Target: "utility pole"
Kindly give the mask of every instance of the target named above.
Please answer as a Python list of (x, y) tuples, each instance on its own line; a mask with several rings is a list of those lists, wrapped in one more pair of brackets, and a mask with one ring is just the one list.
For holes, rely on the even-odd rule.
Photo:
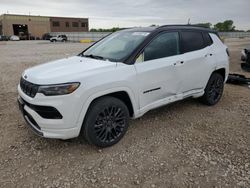
[(191, 25), (190, 21), (190, 17), (188, 20), (188, 25)]

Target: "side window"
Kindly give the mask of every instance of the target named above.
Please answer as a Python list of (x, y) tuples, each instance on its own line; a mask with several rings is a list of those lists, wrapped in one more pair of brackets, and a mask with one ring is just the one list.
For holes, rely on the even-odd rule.
[(184, 53), (199, 50), (205, 47), (203, 37), (201, 32), (189, 31), (182, 31), (181, 34), (181, 38), (182, 52)]
[(210, 33), (203, 33), (204, 43), (205, 41), (206, 46), (209, 46), (213, 44), (213, 42), (209, 34)]
[(179, 36), (178, 32), (170, 32), (168, 33), (164, 33), (156, 37), (144, 50), (144, 54), (139, 56), (141, 59), (143, 55), (143, 61), (147, 61), (162, 58), (177, 55), (179, 54)]

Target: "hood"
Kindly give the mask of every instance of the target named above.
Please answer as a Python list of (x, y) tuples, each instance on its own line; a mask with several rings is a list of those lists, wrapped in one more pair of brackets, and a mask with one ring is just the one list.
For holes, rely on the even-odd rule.
[(116, 67), (116, 63), (107, 61), (99, 60), (88, 58), (78, 56), (74, 56), (74, 57), (67, 58), (59, 60), (36, 66), (32, 68), (25, 70), (22, 76), (23, 78), (32, 83), (43, 85), (50, 84), (55, 84), (71, 82), (78, 82), (85, 76), (83, 75), (96, 74), (101, 71), (104, 71), (111, 68), (115, 68)]

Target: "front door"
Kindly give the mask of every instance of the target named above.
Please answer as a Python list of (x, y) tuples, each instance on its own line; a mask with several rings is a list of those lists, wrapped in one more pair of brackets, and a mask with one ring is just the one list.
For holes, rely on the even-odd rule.
[(179, 93), (180, 89), (180, 80), (177, 76), (176, 69), (176, 62), (178, 62), (180, 57), (179, 52), (179, 36), (178, 32), (164, 32), (155, 37), (145, 48), (143, 52), (139, 56), (136, 61), (134, 65), (137, 72), (137, 81), (140, 105), (140, 108), (146, 108), (150, 106), (154, 106), (154, 103), (157, 103), (157, 101), (173, 96)]

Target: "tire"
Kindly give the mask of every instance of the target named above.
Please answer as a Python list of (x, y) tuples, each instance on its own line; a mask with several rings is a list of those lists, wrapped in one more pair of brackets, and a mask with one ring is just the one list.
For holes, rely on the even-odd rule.
[(120, 141), (125, 134), (128, 128), (129, 124), (129, 112), (127, 106), (120, 100), (116, 98), (112, 97), (104, 97), (99, 99), (98, 99), (92, 103), (89, 109), (85, 118), (82, 130), (84, 138), (91, 144), (95, 145), (99, 147), (108, 147), (113, 145)]
[(224, 79), (222, 75), (217, 73), (213, 73), (210, 78), (205, 89), (205, 91), (204, 95), (200, 98), (202, 103), (203, 103), (209, 106), (212, 106), (218, 103), (220, 100), (222, 96), (224, 88)]

